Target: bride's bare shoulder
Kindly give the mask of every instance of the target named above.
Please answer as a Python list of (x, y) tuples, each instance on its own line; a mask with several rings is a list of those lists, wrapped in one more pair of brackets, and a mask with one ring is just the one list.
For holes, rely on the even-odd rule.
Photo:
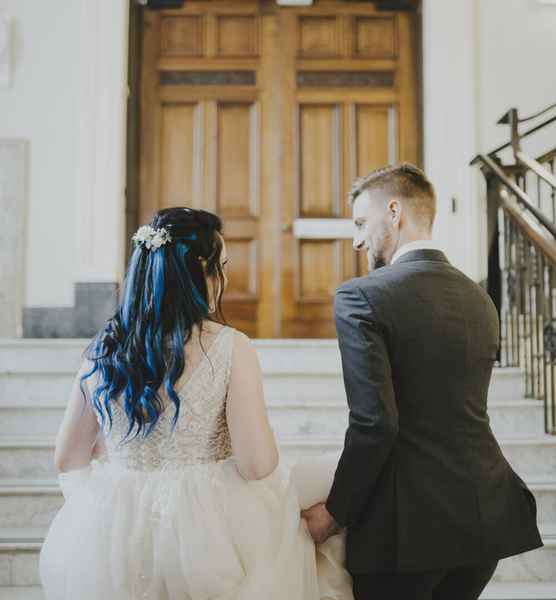
[[(207, 321), (202, 324), (202, 329), (201, 336), (203, 340), (210, 340), (217, 337), (223, 329), (228, 329), (232, 336), (234, 349), (242, 349), (248, 351), (254, 351), (254, 347), (252, 345), (252, 340), (243, 332), (233, 327), (210, 321)], [(199, 328), (197, 325), (194, 330), (194, 336), (199, 337)]]
[(236, 345), (238, 338), (244, 337), (248, 339), (245, 335), (238, 330), (230, 326), (215, 322), (209, 321), (205, 321), (200, 325), (195, 325), (192, 330), (191, 335), (191, 342), (198, 344), (212, 343), (212, 341), (219, 337), (220, 333), (225, 329), (229, 332), (232, 338), (234, 346)]
[(233, 355), (232, 364), (236, 366), (249, 364), (252, 361), (258, 361), (258, 354), (256, 348), (251, 339), (244, 333), (237, 329), (233, 329), (233, 341), (232, 345), (233, 349)]
[(192, 331), (192, 335), (197, 338), (200, 336), (209, 338), (210, 337), (214, 337), (219, 334), (221, 330), (225, 328), (226, 326), (216, 322), (205, 320), (201, 324), (197, 324), (193, 326)]

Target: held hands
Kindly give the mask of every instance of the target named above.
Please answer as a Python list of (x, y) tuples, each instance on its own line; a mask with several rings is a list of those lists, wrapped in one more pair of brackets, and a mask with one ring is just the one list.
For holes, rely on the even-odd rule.
[(340, 528), (326, 508), (324, 503), (319, 503), (306, 510), (301, 511), (301, 515), (306, 521), (309, 532), (315, 543), (319, 544), (323, 543), (330, 537), (340, 531)]

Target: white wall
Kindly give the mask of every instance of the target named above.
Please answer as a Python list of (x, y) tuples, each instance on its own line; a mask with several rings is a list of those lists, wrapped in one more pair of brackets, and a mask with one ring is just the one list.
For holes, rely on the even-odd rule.
[[(481, 57), (479, 72), (480, 98), (478, 146), (488, 150), (508, 141), (508, 126), (496, 126), (496, 121), (511, 107), (517, 107), (522, 117), (533, 114), (556, 102), (556, 76), (553, 63), (556, 56), (556, 4), (542, 4), (537, 0), (483, 0), (480, 5), (479, 38)], [(536, 135), (524, 142), (524, 149), (535, 156), (548, 149), (548, 144), (556, 145), (556, 128), (552, 127), (545, 135)]]
[(14, 60), (13, 85), (7, 89), (0, 89), (0, 138), (22, 138), (29, 141), (30, 153), (29, 193), (24, 306), (73, 306), (75, 282), (118, 282), (123, 276), (125, 244), (125, 115), (127, 95), (127, 41), (129, 0), (0, 0), (0, 14), (11, 21), (14, 35)]
[(129, 0), (82, 0), (81, 33), (80, 108), (78, 182), (79, 198), (75, 231), (76, 263), (75, 282), (119, 282), (123, 277), (126, 244), (125, 201), (125, 170), (127, 86)]
[(477, 0), (423, 0), (423, 76), (424, 110), (424, 155), (425, 169), (436, 187), (438, 198), (438, 213), (434, 232), (436, 241), (445, 249), (451, 261), (466, 272), (473, 273), (473, 266), (481, 249), (472, 247), (471, 233), (474, 216), (474, 195), (476, 176), (467, 165), (477, 150), (476, 114), (477, 108), (476, 67), (478, 47), (476, 37)]
[(79, 62), (76, 50), (79, 46), (79, 2), (75, 0), (0, 0), (0, 14), (10, 19), (13, 35), (14, 53), (12, 85), (7, 89), (0, 89), (0, 138), (21, 138), (29, 140), (30, 170), (28, 181), (28, 212), (24, 304), (29, 305), (73, 305), (74, 244), (73, 240), (75, 200), (78, 192), (76, 186)]
[[(556, 82), (551, 64), (556, 54), (556, 5), (541, 4), (538, 0), (424, 0), (423, 9), (424, 33), (424, 119), (425, 167), (439, 191), (439, 211), (435, 237), (446, 249), (452, 261), (477, 281), (486, 275), (485, 219), (484, 193), (482, 176), (469, 168), (468, 162), (477, 153), (491, 150), (509, 139), (508, 127), (496, 126), (496, 121), (513, 105), (525, 116), (556, 102)], [(555, 136), (553, 128), (550, 135), (523, 146), (534, 155), (555, 145)], [(458, 209), (455, 214), (451, 212), (451, 197), (458, 199)]]

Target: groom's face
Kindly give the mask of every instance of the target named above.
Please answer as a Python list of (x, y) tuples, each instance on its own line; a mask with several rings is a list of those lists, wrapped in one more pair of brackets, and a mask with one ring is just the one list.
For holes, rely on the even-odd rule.
[(355, 198), (352, 209), (353, 213), (354, 233), (353, 248), (357, 251), (366, 252), (369, 272), (388, 264), (395, 250), (396, 231), (390, 213), (387, 199), (380, 190), (365, 190)]

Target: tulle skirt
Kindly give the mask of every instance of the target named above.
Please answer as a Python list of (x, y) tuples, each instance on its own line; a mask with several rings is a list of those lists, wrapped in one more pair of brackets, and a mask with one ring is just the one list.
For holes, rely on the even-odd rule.
[(290, 469), (281, 463), (272, 474), (262, 480), (246, 481), (240, 475), (232, 457), (216, 463), (187, 466), (178, 470), (144, 471), (130, 470), (116, 463), (94, 460), (85, 468), (60, 474), (58, 478), (66, 501), (52, 521), (40, 553), (39, 572), (46, 600), (281, 600), (352, 600), (349, 574), (343, 569), (344, 537), (339, 534), (316, 548), (299, 514), (300, 500)]

